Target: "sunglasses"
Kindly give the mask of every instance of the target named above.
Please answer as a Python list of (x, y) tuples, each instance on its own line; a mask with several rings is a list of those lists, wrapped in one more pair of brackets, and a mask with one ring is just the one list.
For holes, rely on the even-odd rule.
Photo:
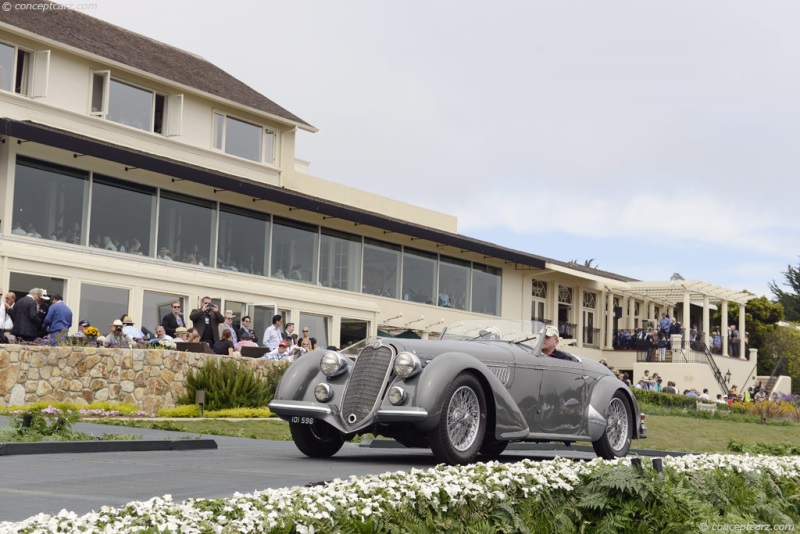
[(303, 330), (303, 333), (307, 333), (310, 331), (308, 330)]
[(180, 306), (172, 306), (174, 310), (175, 309), (179, 309), (182, 307)]

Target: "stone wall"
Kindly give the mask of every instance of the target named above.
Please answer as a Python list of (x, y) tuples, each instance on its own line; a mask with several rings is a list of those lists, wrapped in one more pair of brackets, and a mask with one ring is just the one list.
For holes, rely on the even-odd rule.
[[(66, 401), (82, 404), (89, 404), (95, 401), (113, 401), (130, 403), (150, 413), (157, 413), (158, 409), (175, 407), (179, 398), (186, 394), (185, 380), (190, 371), (201, 368), (209, 358), (222, 358), (222, 356), (163, 350), (104, 348), (64, 346), (49, 347), (43, 346), (0, 345), (0, 406), (24, 405), (41, 401), (49, 402)], [(264, 378), (274, 364), (267, 360), (234, 357), (242, 364), (254, 369), (257, 377)]]

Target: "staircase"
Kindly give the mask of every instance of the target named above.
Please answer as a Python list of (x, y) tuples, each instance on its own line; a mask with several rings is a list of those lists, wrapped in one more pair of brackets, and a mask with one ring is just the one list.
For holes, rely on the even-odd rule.
[(707, 362), (711, 369), (715, 379), (721, 389), (722, 395), (724, 396), (728, 394), (728, 386), (721, 372), (721, 371), (717, 365), (707, 344), (703, 343), (702, 346)]
[(786, 358), (784, 355), (777, 363), (765, 386), (765, 390), (768, 398), (772, 395), (774, 388), (780, 374), (782, 367), (786, 360)]

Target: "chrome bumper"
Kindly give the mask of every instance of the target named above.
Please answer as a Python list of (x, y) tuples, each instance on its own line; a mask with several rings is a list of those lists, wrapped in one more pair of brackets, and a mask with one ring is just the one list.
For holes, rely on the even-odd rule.
[[(322, 418), (333, 415), (338, 421), (338, 407), (333, 407), (317, 403), (298, 401), (282, 401), (272, 401), (268, 406), (271, 411), (281, 417), (296, 416), (306, 416)], [(391, 407), (377, 410), (369, 420), (373, 422), (395, 422), (422, 421), (428, 419), (428, 413), (426, 409), (415, 407)]]

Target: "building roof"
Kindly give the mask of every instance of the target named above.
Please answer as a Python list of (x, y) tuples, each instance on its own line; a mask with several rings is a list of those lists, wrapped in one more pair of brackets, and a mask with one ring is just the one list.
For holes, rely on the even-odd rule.
[(334, 202), (294, 191), (167, 158), (33, 122), (0, 118), (0, 134), (113, 162), (135, 169), (141, 169), (201, 184), (251, 197), (254, 201), (264, 200), (295, 208), (381, 229), (388, 233), (394, 232), (416, 239), (422, 239), (461, 250), (512, 263), (519, 269), (542, 269), (546, 266), (543, 258), (458, 234), (448, 232), (389, 217), (379, 213)]
[(727, 289), (723, 287), (697, 280), (673, 280), (658, 282), (630, 282), (625, 292), (642, 299), (651, 300), (658, 300), (672, 304), (684, 302), (685, 295), (689, 293), (689, 301), (693, 304), (702, 305), (703, 298), (707, 297), (712, 301), (726, 301), (741, 304), (745, 304), (750, 300), (757, 297), (753, 294)]
[[(7, 24), (58, 42), (198, 90), (289, 121), (314, 132), (314, 127), (208, 61), (196, 55), (71, 9), (36, 10), (28, 9), (5, 9), (5, 4), (0, 25)], [(31, 4), (26, 0), (10, 0), (12, 4)], [(53, 4), (46, 0), (38, 0), (37, 4)]]

